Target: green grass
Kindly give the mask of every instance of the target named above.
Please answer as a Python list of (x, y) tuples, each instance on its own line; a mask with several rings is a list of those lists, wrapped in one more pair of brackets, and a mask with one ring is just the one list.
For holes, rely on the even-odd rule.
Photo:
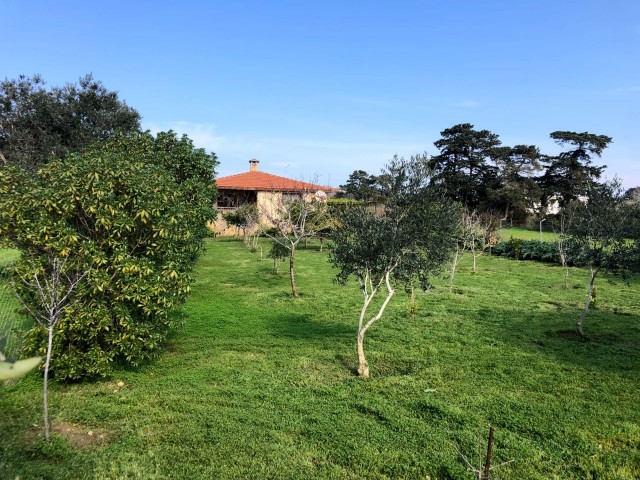
[(39, 438), (41, 381), (36, 373), (0, 390), (0, 478), (200, 478), (204, 479), (277, 478), (289, 479), (330, 478), (472, 478), (457, 450), (474, 459), (479, 435), (486, 436), (490, 425), (496, 426), (494, 462), (516, 461), (494, 472), (495, 479), (631, 479), (640, 477), (640, 284), (599, 282), (597, 307), (585, 321), (587, 340), (577, 339), (572, 330), (586, 291), (586, 273), (571, 269), (571, 288), (565, 290), (561, 267), (481, 256), (478, 273), (472, 275), (467, 255), (457, 276), (455, 293), (449, 294), (446, 279), (436, 279), (436, 288), (418, 298), (418, 316), (407, 317), (408, 299), (399, 291), (383, 319), (371, 329), (365, 342), (373, 377), (367, 380), (354, 377), (356, 323), (361, 297), (355, 285), (336, 286), (325, 253), (303, 249), (298, 256), (298, 286), (303, 296), (293, 300), (288, 294), (288, 275), (272, 273), (273, 263), (247, 251), (238, 240), (213, 240), (199, 265), (192, 296), (184, 308), (185, 326), (174, 333), (159, 358), (137, 370), (122, 370), (108, 380), (85, 384), (53, 385), (49, 394), (54, 423), (69, 425), (87, 440), (89, 430), (105, 436), (104, 444), (76, 447), (58, 435), (50, 446)]
[[(540, 240), (540, 234), (539, 230), (531, 230), (523, 228), (515, 227), (506, 227), (502, 229), (501, 234), (503, 240), (508, 241), (511, 237), (524, 240)], [(554, 232), (546, 231), (544, 230), (544, 226), (543, 224), (542, 241), (552, 242), (556, 240), (556, 235)]]
[(4, 266), (18, 259), (19, 253), (17, 250), (0, 248), (0, 328), (0, 333), (4, 332), (7, 338), (7, 344), (3, 353), (9, 358), (18, 353), (20, 343), (20, 339), (15, 330), (19, 330), (25, 326), (25, 319), (19, 317), (16, 311), (19, 307), (19, 303), (8, 287), (8, 276), (1, 269)]

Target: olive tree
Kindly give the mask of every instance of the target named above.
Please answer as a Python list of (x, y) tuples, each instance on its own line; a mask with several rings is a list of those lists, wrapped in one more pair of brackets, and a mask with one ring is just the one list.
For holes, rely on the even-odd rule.
[(593, 185), (588, 189), (586, 201), (576, 203), (572, 221), (567, 227), (568, 241), (568, 250), (575, 264), (587, 267), (589, 274), (589, 285), (584, 308), (577, 322), (577, 332), (584, 337), (583, 324), (593, 298), (596, 278), (602, 272), (615, 274), (617, 273), (640, 272), (638, 236), (637, 226), (638, 206), (631, 205), (626, 202), (619, 182), (615, 180), (607, 183)]
[[(430, 183), (431, 173), (424, 154), (406, 159), (395, 157), (384, 170), (382, 187), (386, 200), (384, 211), (381, 215), (361, 205), (349, 205), (339, 216), (340, 227), (335, 229), (332, 236), (333, 244), (330, 255), (330, 262), (339, 269), (336, 281), (343, 284), (352, 276), (358, 281), (363, 297), (357, 328), (358, 374), (364, 377), (369, 377), (369, 369), (364, 350), (364, 338), (369, 328), (381, 318), (394, 295), (397, 283), (409, 287), (416, 281), (425, 291), (429, 284), (429, 276), (440, 271), (449, 259), (455, 246), (461, 211), (456, 203), (442, 200), (439, 188)], [(375, 298), (381, 294), (385, 297), (374, 312), (369, 311)]]
[(303, 191), (292, 194), (285, 193), (278, 196), (272, 204), (258, 212), (267, 220), (267, 224), (261, 225), (262, 233), (281, 245), (289, 254), (289, 268), (291, 291), (293, 298), (298, 295), (295, 277), (295, 254), (300, 242), (309, 238), (317, 237), (319, 232), (326, 228), (326, 219), (329, 213), (326, 203), (323, 199), (316, 198), (312, 193)]

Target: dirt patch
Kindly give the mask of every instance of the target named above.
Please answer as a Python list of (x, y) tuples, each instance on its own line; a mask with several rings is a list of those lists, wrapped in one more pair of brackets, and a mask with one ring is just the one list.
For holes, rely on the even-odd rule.
[[(70, 446), (79, 449), (95, 449), (108, 445), (113, 437), (113, 434), (104, 429), (92, 429), (80, 424), (66, 422), (52, 423), (51, 432), (60, 436), (66, 439)], [(27, 441), (34, 442), (38, 436), (44, 436), (43, 425), (32, 425), (26, 435)]]

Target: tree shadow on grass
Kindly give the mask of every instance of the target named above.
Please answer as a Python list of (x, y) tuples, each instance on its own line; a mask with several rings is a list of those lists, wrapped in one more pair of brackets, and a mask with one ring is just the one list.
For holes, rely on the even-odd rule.
[(353, 328), (347, 325), (323, 319), (314, 318), (307, 314), (280, 313), (270, 316), (266, 319), (266, 328), (275, 336), (286, 339), (301, 340), (331, 344), (346, 342), (350, 341), (354, 335)]
[(521, 311), (501, 312), (509, 326), (505, 328), (491, 328), (492, 333), (503, 341), (529, 353), (541, 354), (545, 356), (552, 356), (563, 363), (587, 369), (594, 369), (614, 373), (631, 378), (638, 379), (640, 370), (640, 315), (622, 314), (599, 310), (591, 311), (585, 321), (585, 336), (581, 338), (575, 327), (575, 323), (581, 312), (577, 310), (559, 308), (552, 312), (533, 312), (525, 315)]

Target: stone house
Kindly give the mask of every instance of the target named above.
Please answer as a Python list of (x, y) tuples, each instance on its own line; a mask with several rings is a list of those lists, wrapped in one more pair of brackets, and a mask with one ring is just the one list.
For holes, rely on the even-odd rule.
[(255, 205), (260, 224), (268, 226), (269, 222), (268, 218), (270, 213), (276, 211), (278, 206), (292, 197), (301, 197), (309, 200), (313, 198), (324, 199), (334, 194), (336, 189), (326, 186), (291, 179), (259, 171), (259, 160), (253, 159), (249, 161), (250, 167), (248, 172), (218, 178), (216, 182), (218, 190), (218, 218), (213, 226), (214, 232), (220, 235), (230, 235), (236, 232), (235, 227), (231, 227), (224, 221), (223, 214), (234, 211), (244, 205)]

